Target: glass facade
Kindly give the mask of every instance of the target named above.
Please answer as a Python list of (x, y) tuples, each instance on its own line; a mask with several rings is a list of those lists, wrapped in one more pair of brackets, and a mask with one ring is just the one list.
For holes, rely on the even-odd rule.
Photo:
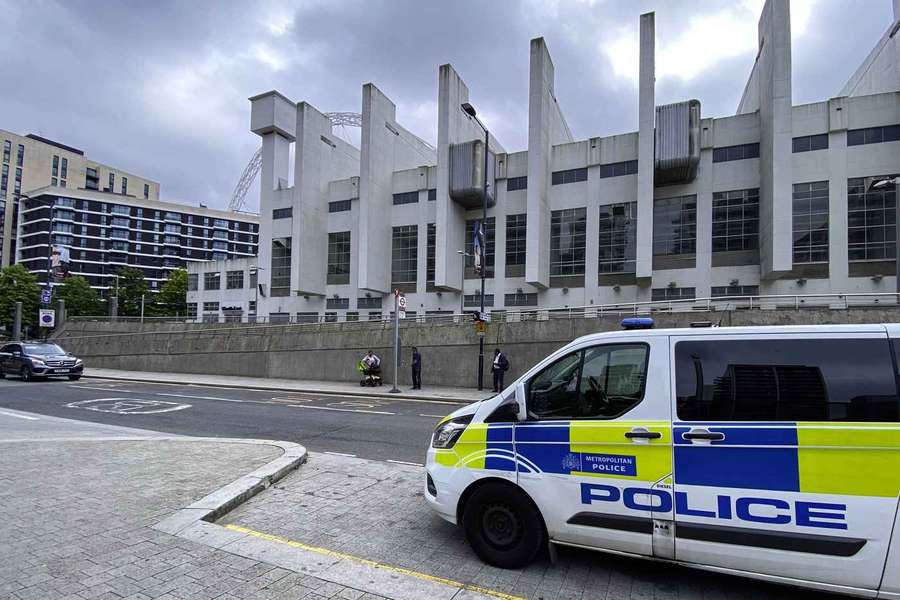
[(609, 205), (600, 206), (599, 229), (599, 273), (636, 273), (637, 202), (630, 202)]
[(392, 230), (392, 283), (414, 283), (417, 279), (417, 257), (418, 229), (416, 225), (408, 225), (406, 226), (395, 226)]
[(583, 275), (585, 266), (586, 229), (586, 208), (577, 208), (552, 211), (551, 218), (550, 275), (556, 276)]
[(653, 221), (653, 253), (658, 256), (671, 255), (692, 254), (696, 253), (696, 196), (690, 195), (656, 200), (654, 204)]
[(822, 182), (801, 183), (793, 185), (793, 216), (792, 220), (793, 242), (793, 264), (827, 263), (829, 256), (829, 185), (827, 180)]
[(712, 252), (754, 250), (758, 248), (759, 214), (759, 189), (749, 189), (714, 193), (712, 203)]
[(893, 260), (896, 255), (895, 237), (896, 233), (896, 190), (888, 186), (884, 188), (866, 191), (866, 180), (862, 178), (848, 179), (848, 257), (850, 261)]

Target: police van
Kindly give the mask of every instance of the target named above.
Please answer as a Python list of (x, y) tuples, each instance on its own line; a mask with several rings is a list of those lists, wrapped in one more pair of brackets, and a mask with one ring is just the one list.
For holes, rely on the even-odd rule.
[(427, 455), (426, 499), (440, 517), (462, 526), (473, 549), (487, 564), (514, 569), (528, 564), (543, 546), (557, 544), (670, 561), (699, 568), (864, 597), (900, 599), (900, 403), (898, 399), (900, 324), (880, 325), (720, 328), (620, 331), (583, 336), (544, 359), (496, 397), (458, 409), (437, 425)]

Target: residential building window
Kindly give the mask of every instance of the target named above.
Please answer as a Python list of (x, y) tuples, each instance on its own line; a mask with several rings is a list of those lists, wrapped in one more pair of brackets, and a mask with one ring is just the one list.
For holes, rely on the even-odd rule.
[[(468, 307), (471, 308), (476, 307), (480, 308), (481, 304), (481, 294), (472, 294), (470, 295), (464, 295), (464, 307)], [(494, 294), (485, 294), (484, 299), (484, 307), (494, 307)]]
[(218, 272), (205, 272), (204, 275), (204, 290), (221, 290), (221, 274)]
[(228, 221), (227, 221), (223, 219), (214, 219), (213, 226), (214, 227), (227, 229), (228, 227)]
[(67, 158), (63, 157), (61, 161), (61, 171), (60, 175), (62, 179), (66, 179), (67, 177), (67, 171), (68, 163)]
[(748, 189), (714, 193), (712, 204), (712, 252), (754, 250), (758, 248), (759, 214), (759, 189)]
[(85, 171), (85, 188), (91, 190), (99, 190), (99, 177), (96, 168), (87, 167)]
[(848, 180), (848, 257), (850, 261), (893, 260), (896, 256), (895, 238), (896, 232), (896, 190), (890, 186), (866, 191), (866, 178), (853, 178)]
[(128, 181), (127, 177), (122, 176), (124, 177), (121, 177), (121, 192), (123, 195), (127, 194), (127, 189)]
[(344, 200), (329, 202), (328, 206), (329, 208), (329, 213), (334, 213), (347, 211), (351, 211), (351, 202), (353, 201), (349, 200)]
[(382, 308), (382, 299), (381, 295), (376, 297), (362, 297), (358, 298), (357, 305), (359, 310), (368, 309), (378, 309)]
[(16, 166), (20, 167), (24, 166), (24, 157), (25, 149), (23, 144), (19, 144), (17, 149), (17, 153)]
[(436, 261), (436, 223), (428, 223), (427, 226), (426, 251), (426, 283), (432, 283), (435, 281)]
[(336, 298), (332, 297), (326, 299), (326, 309), (331, 310), (347, 310), (349, 307), (349, 298)]
[(288, 237), (286, 238), (277, 238), (272, 240), (271, 263), (271, 296), (290, 296), (291, 268), (291, 245), (292, 239)]
[(792, 138), (792, 149), (793, 153), (799, 153), (820, 150), (828, 148), (828, 134), (818, 134)]
[(8, 140), (4, 140), (3, 157), (3, 163), (9, 163), (10, 159), (11, 146), (11, 142)]
[(713, 153), (713, 162), (715, 163), (755, 158), (759, 158), (759, 143), (751, 143), (726, 147), (714, 148)]
[(343, 232), (328, 233), (327, 284), (348, 284), (350, 280), (351, 244), (351, 231), (345, 231)]
[(600, 165), (599, 170), (599, 178), (608, 178), (634, 174), (638, 173), (638, 160), (631, 160), (620, 162)]
[(514, 191), (523, 190), (527, 189), (527, 176), (521, 176), (519, 177), (511, 177), (506, 180), (506, 188), (508, 192)]
[(417, 267), (417, 225), (408, 225), (406, 226), (395, 226), (392, 230), (392, 283), (416, 283)]
[(552, 172), (552, 185), (558, 185), (586, 181), (588, 177), (588, 172), (587, 168), (578, 168), (561, 171)]
[[(490, 217), (485, 221), (484, 234), (485, 239), (484, 258), (485, 277), (490, 278), (494, 277), (495, 254), (495, 225), (496, 221), (495, 217)], [(481, 219), (477, 220), (467, 220), (466, 222), (464, 251), (469, 255), (465, 257), (465, 278), (480, 278), (480, 274), (476, 273), (474, 253), (475, 247), (474, 240), (477, 226)]]
[(653, 288), (651, 294), (652, 301), (683, 300), (691, 300), (695, 298), (695, 288), (691, 287), (680, 288), (678, 287), (667, 287), (665, 288)]
[(212, 242), (212, 249), (217, 250), (228, 251), (228, 242), (216, 240)]
[(249, 301), (248, 302), (248, 312), (253, 314), (255, 315), (257, 307), (257, 301), (253, 300)]
[(249, 289), (256, 289), (258, 284), (258, 271), (255, 267), (250, 271), (249, 278)]
[(609, 205), (600, 206), (599, 232), (599, 273), (636, 273), (636, 265), (637, 202), (628, 202)]
[(56, 177), (52, 177), (51, 180), (51, 186), (58, 186), (58, 181)]
[(505, 294), (504, 299), (504, 303), (506, 307), (519, 307), (538, 306), (538, 297), (537, 293), (527, 293), (515, 292), (517, 293)]
[(236, 270), (232, 271), (226, 271), (226, 289), (244, 289), (244, 272), (241, 270)]
[(427, 200), (430, 201), (436, 201), (437, 191), (435, 188), (430, 188), (432, 189), (428, 189), (428, 195)]
[(755, 296), (759, 295), (759, 285), (729, 285), (727, 286), (713, 286), (711, 289), (711, 297)]
[[(229, 235), (227, 231), (219, 230), (214, 230), (212, 234), (212, 239), (227, 240)], [(167, 224), (167, 229), (169, 226)]]
[(296, 323), (319, 323), (319, 316), (317, 312), (296, 312)]
[(827, 180), (819, 182), (793, 184), (793, 264), (827, 263), (829, 259), (829, 185)]
[(417, 191), (411, 191), (413, 192), (397, 193), (393, 194), (393, 204), (398, 205), (409, 204), (418, 202), (418, 195), (419, 195)]
[(51, 173), (52, 177), (58, 177), (59, 171), (59, 155), (53, 155), (52, 160), (52, 166)]
[(181, 234), (182, 230), (182, 226), (180, 225), (166, 223), (164, 229), (164, 231), (167, 233)]
[(653, 255), (669, 255), (694, 254), (696, 250), (696, 196), (690, 195), (656, 200), (654, 204), (653, 221)]
[(556, 276), (583, 275), (585, 264), (586, 231), (586, 208), (577, 208), (551, 211), (550, 276)]
[(851, 130), (847, 130), (847, 145), (851, 146), (896, 141), (900, 141), (900, 124), (894, 125), (868, 128)]
[(114, 192), (115, 190), (115, 177), (114, 173), (109, 173), (108, 183), (108, 187), (110, 192)]
[(188, 320), (197, 318), (197, 303), (187, 303), (187, 316)]
[(187, 291), (198, 291), (198, 274), (193, 273), (188, 275), (187, 284)]
[(143, 189), (143, 196), (145, 199), (149, 199), (149, 192), (150, 188), (149, 184), (144, 184)]
[(526, 251), (527, 246), (526, 235), (527, 215), (524, 213), (520, 214), (506, 215), (506, 277), (522, 277), (525, 273)]
[(130, 216), (130, 209), (128, 206), (120, 205), (112, 205), (110, 211), (113, 214)]
[(293, 215), (292, 206), (288, 207), (273, 209), (272, 214), (272, 219), (275, 220), (279, 219), (292, 218)]
[(127, 218), (121, 217), (113, 217), (111, 220), (111, 226), (116, 227), (128, 228), (131, 221)]

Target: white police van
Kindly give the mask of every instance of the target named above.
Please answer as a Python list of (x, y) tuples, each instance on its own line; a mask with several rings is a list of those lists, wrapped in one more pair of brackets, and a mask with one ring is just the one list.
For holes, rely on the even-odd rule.
[(581, 337), (544, 359), (496, 397), (462, 408), (447, 417), (435, 428), (427, 458), (426, 499), (445, 520), (462, 525), (475, 552), (491, 565), (513, 568), (528, 564), (546, 543), (566, 545), (665, 560), (716, 571), (866, 597), (900, 599), (900, 400), (898, 396), (899, 324), (618, 331)]

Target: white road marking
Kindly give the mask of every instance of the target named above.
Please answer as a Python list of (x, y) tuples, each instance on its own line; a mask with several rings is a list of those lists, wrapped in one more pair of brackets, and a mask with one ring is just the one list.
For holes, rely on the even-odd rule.
[(329, 407), (324, 407), (304, 405), (286, 405), (296, 408), (313, 409), (331, 411), (348, 412), (370, 414), (390, 415), (394, 415), (397, 413), (382, 411), (378, 411), (355, 409), (348, 409)]
[(397, 464), (420, 467), (425, 466), (421, 463), (419, 463), (404, 461), (388, 459), (387, 458), (386, 462)]
[(40, 420), (36, 417), (33, 417), (29, 416), (0, 411), (0, 414), (7, 416), (28, 420)]
[(188, 404), (179, 404), (163, 401), (116, 397), (72, 402), (64, 406), (71, 408), (80, 408), (92, 411), (119, 414), (152, 414), (170, 412), (186, 409), (192, 406)]
[(423, 414), (418, 414), (419, 417), (434, 418), (443, 418), (447, 415), (441, 415)]
[(129, 393), (138, 393), (131, 391), (118, 388), (106, 387), (101, 387), (82, 385), (71, 385), (70, 387), (81, 389), (97, 390), (109, 392), (109, 391)]
[(205, 396), (191, 395), (184, 394), (162, 393), (155, 393), (156, 396), (173, 397), (195, 399), (199, 399), (232, 402), (241, 403), (245, 402), (244, 400)]
[(347, 457), (354, 457), (355, 459), (356, 455), (354, 454), (336, 452), (326, 451), (325, 450), (324, 454)]

